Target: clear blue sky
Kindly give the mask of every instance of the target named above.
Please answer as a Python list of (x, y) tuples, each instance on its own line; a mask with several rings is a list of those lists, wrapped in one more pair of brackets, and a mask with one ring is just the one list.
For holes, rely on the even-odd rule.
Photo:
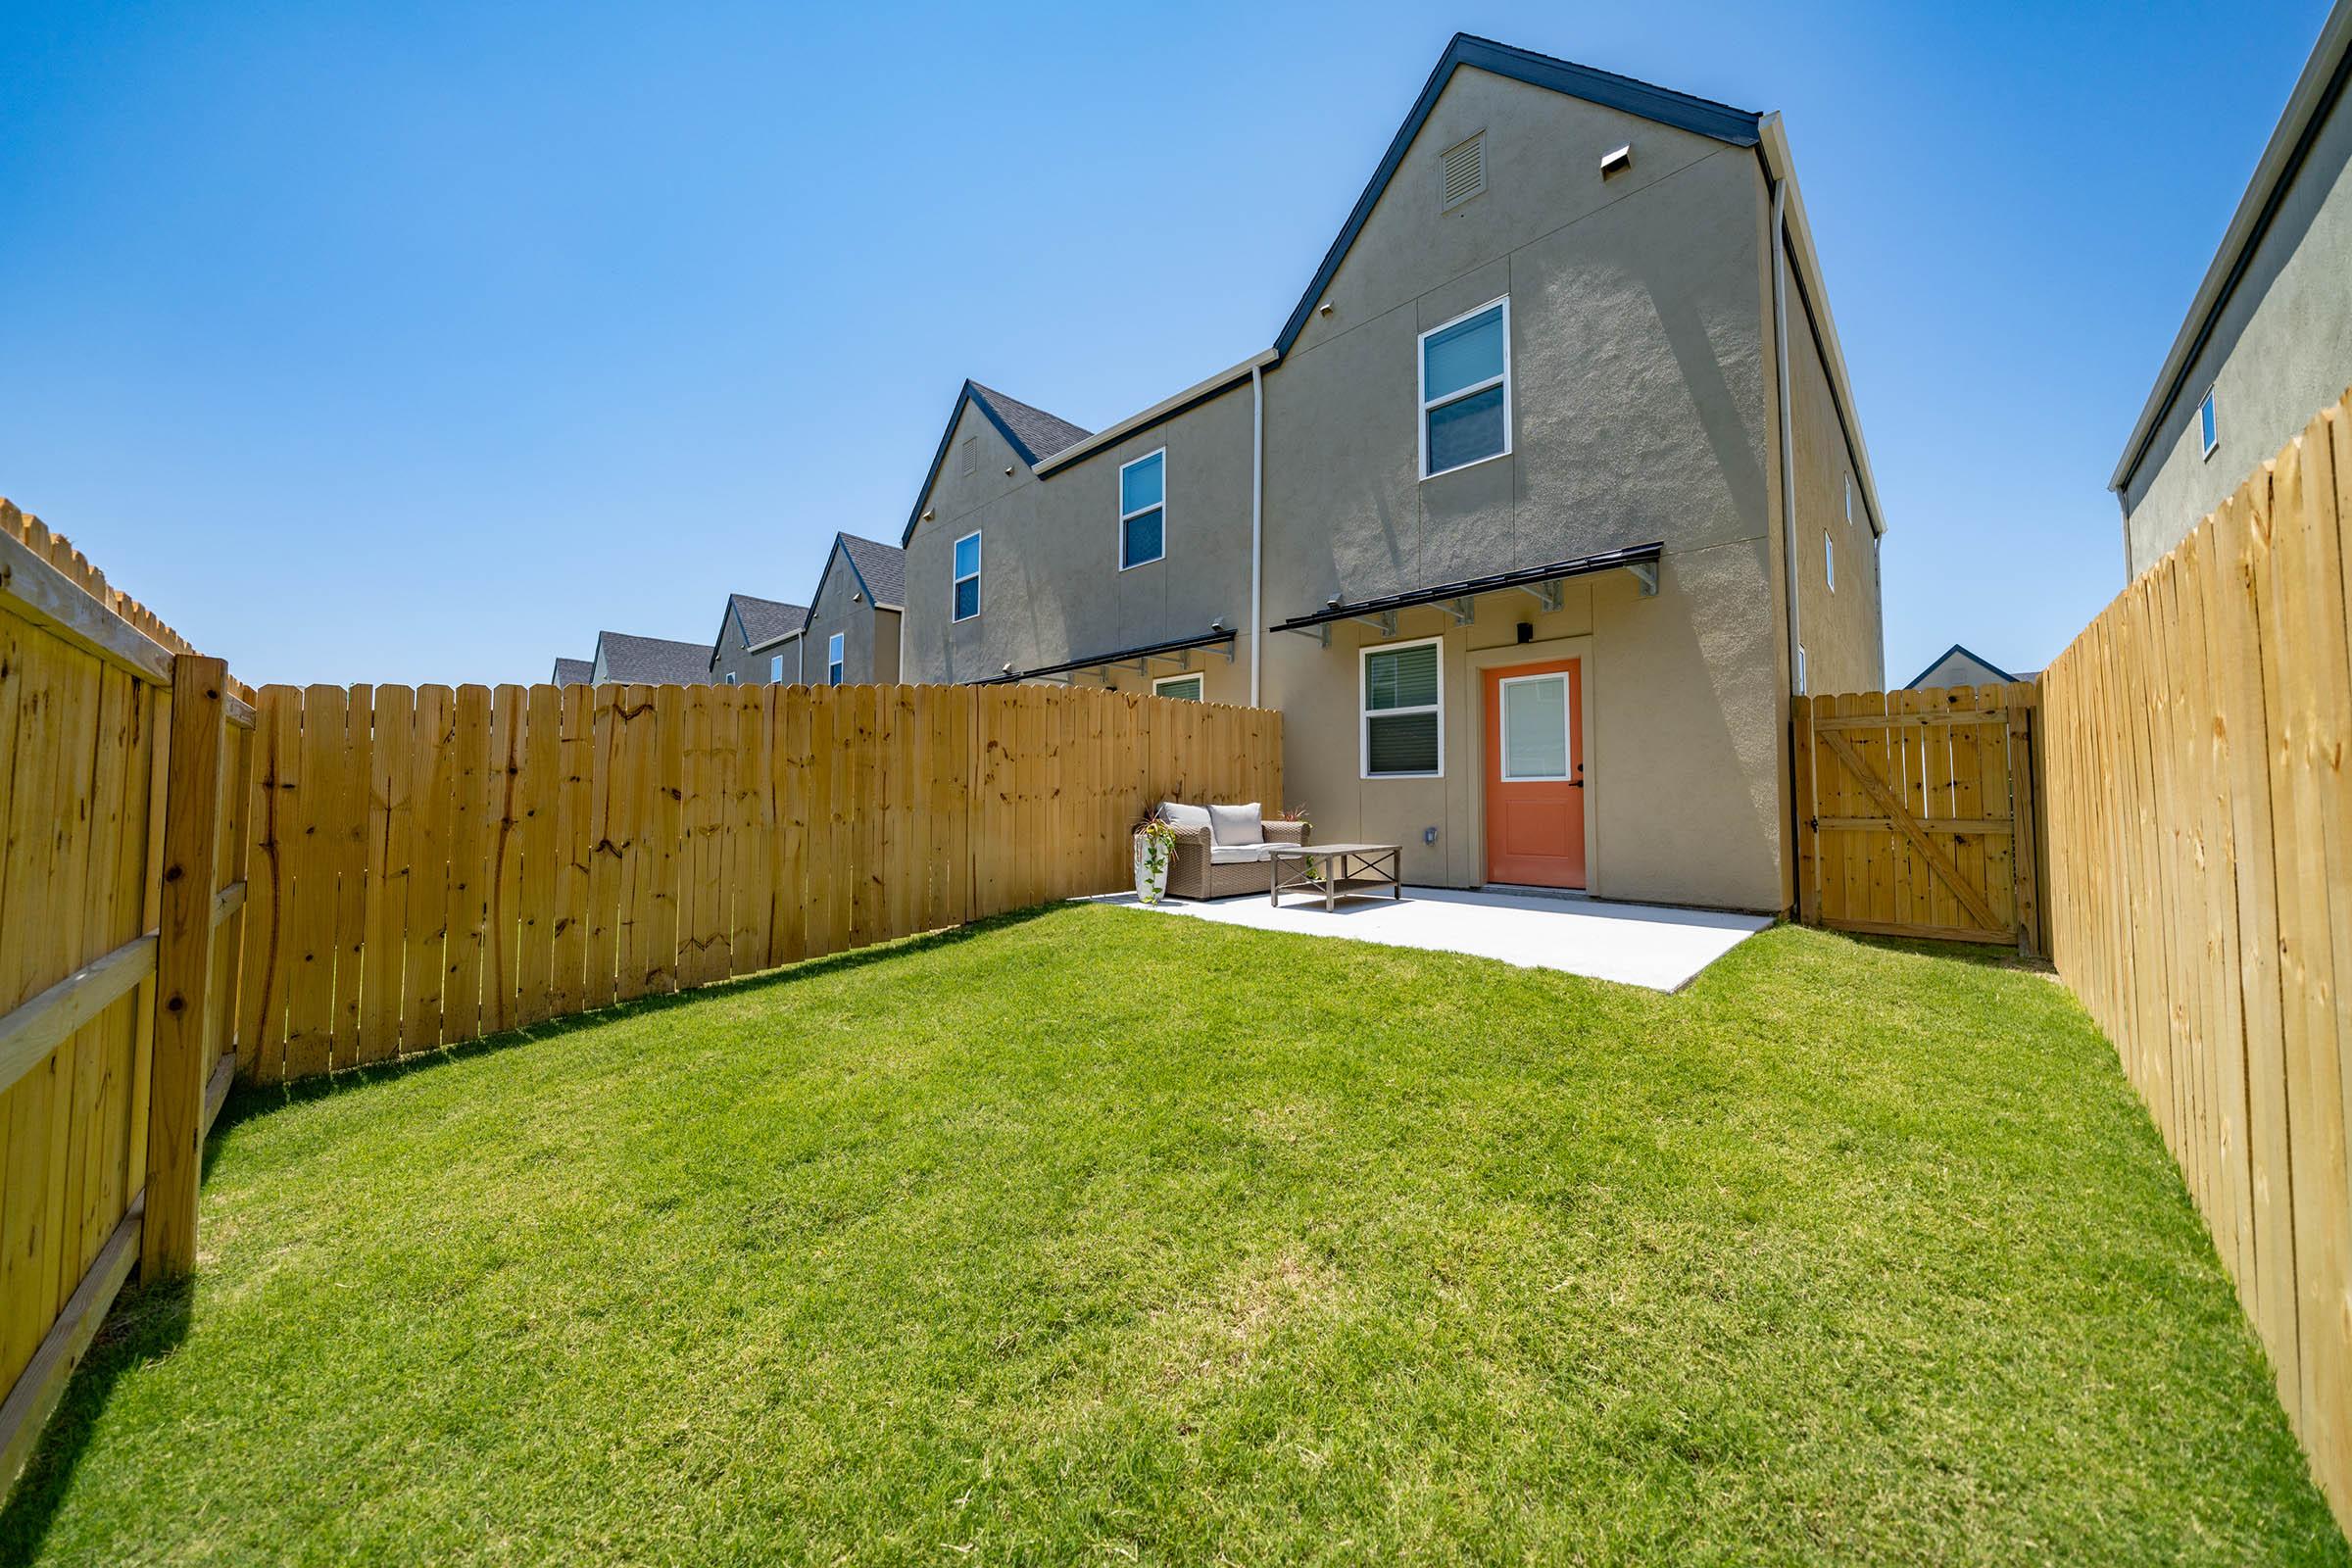
[(250, 681), (540, 680), (557, 653), (586, 656), (598, 627), (707, 640), (726, 592), (805, 594), (837, 528), (895, 540), (956, 387), (966, 373), (1096, 429), (1268, 344), (1451, 32), (1466, 29), (1787, 118), (1887, 514), (1887, 672), (1898, 683), (1954, 639), (2012, 668), (2042, 664), (2123, 582), (2119, 520), (2104, 480), (2325, 14), (2325, 0), (2059, 7), (1459, 3), (1068, 8), (503, 5), (9, 4), (0, 10), (10, 105), (0, 150), (1, 492), (72, 536), (122, 584)]

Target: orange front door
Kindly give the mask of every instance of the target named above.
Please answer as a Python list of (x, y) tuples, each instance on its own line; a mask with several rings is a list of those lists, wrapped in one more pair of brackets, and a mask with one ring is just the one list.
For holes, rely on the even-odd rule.
[(1485, 672), (1485, 808), (1489, 882), (1581, 889), (1586, 886), (1583, 782), (1581, 661), (1564, 659)]

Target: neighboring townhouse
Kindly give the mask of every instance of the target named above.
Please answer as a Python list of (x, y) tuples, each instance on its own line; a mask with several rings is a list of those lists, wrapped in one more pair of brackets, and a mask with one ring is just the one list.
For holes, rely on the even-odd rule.
[(705, 645), (600, 630), (589, 676), (593, 684), (711, 684), (709, 647)]
[(1884, 522), (1780, 121), (1465, 35), (1447, 49), (1272, 346), (1098, 434), (966, 381), (906, 526), (907, 676), (918, 681), (1068, 680), (1277, 708), (1285, 713), (1287, 790), (1323, 839), (1399, 842), (1408, 880), (1434, 885), (1535, 884), (1630, 899), (1773, 910), (1790, 904), (1792, 793), (1787, 724), (1791, 691), (1883, 687), (1878, 544)]
[(1908, 683), (1905, 689), (1915, 689), (2007, 683), (2034, 680), (2038, 671), (2030, 670), (2012, 673), (1992, 664), (1956, 642)]
[(2156, 563), (2352, 382), (2352, 115), (2343, 109), (2347, 79), (2352, 74), (2352, 0), (2337, 0), (2169, 352), (2109, 484), (2121, 504), (2128, 575), (2134, 577)]
[(594, 660), (558, 658), (554, 662), (552, 683), (559, 688), (574, 685), (592, 683), (594, 672)]
[(895, 684), (902, 679), (901, 636), (906, 600), (905, 553), (899, 548), (858, 536), (837, 532), (811, 601), (800, 642), (801, 672), (792, 678), (810, 684)]
[(710, 652), (709, 678), (722, 684), (789, 683), (804, 680), (798, 644), (808, 613), (807, 607), (732, 593), (727, 600), (720, 627)]

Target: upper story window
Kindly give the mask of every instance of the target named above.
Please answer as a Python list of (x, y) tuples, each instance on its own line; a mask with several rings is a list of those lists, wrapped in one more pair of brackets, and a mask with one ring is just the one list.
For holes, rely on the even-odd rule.
[(827, 650), (828, 671), (828, 683), (837, 686), (843, 683), (844, 669), (844, 650), (845, 638), (843, 633), (837, 632), (830, 635)]
[(1424, 478), (1510, 452), (1510, 416), (1508, 298), (1492, 302), (1420, 336), (1421, 469)]
[(976, 531), (956, 540), (954, 547), (952, 601), (951, 609), (952, 620), (959, 621), (977, 616), (980, 610), (981, 534)]
[(1120, 566), (1122, 570), (1160, 560), (1164, 556), (1165, 448), (1122, 466), (1119, 471), (1120, 520)]
[(1826, 586), (1831, 593), (1836, 592), (1836, 564), (1834, 536), (1825, 528), (1824, 535), (1824, 558)]
[(783, 657), (780, 653), (771, 656), (769, 670), (769, 678), (772, 683), (781, 683), (783, 678), (783, 669), (784, 662)]
[(1850, 529), (1853, 523), (1854, 512), (1854, 483), (1852, 474), (1848, 471), (1843, 480), (1843, 504), (1845, 520)]
[(728, 685), (734, 685), (738, 683), (738, 677), (736, 672), (732, 671), (728, 671), (724, 673), (724, 683)]
[(1441, 644), (1434, 639), (1400, 646), (1366, 647), (1362, 651), (1361, 770), (1364, 778), (1442, 776)]
[(2202, 457), (2210, 458), (2218, 448), (2218, 426), (2214, 389), (2209, 388), (2198, 407)]

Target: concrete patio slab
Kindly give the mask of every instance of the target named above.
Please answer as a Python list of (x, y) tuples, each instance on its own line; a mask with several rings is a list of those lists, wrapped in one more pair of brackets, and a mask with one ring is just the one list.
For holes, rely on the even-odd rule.
[(1365, 941), (1391, 946), (1451, 952), (1671, 992), (1680, 989), (1746, 937), (1773, 924), (1772, 917), (1526, 894), (1407, 887), (1401, 902), (1383, 897), (1347, 900), (1331, 912), (1300, 895), (1277, 908), (1262, 894), (1202, 903), (1172, 900), (1145, 906), (1130, 893), (1104, 897), (1101, 902), (1141, 910), (1269, 930)]

